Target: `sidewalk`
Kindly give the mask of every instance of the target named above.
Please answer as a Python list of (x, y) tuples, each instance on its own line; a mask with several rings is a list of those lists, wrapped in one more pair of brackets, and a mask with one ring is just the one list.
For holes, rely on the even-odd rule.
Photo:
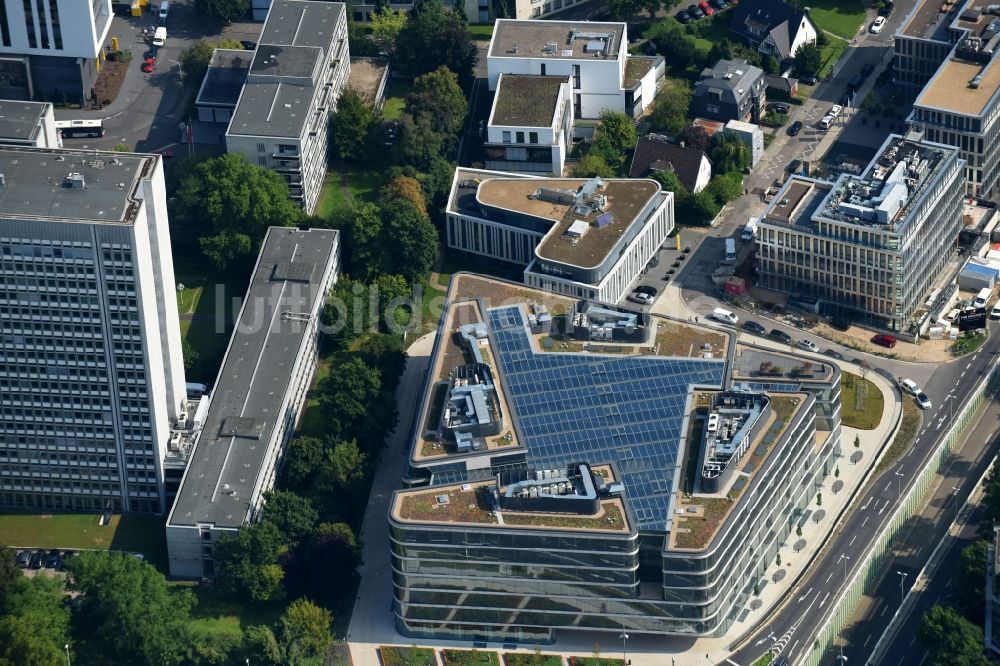
[[(819, 490), (824, 500), (820, 508), (814, 501), (800, 520), (801, 537), (793, 530), (780, 551), (782, 565), (772, 563), (766, 571), (757, 596), (752, 598), (731, 629), (724, 637), (696, 639), (635, 634), (629, 637), (625, 649), (634, 666), (663, 666), (671, 655), (685, 666), (724, 663), (735, 645), (787, 599), (793, 599), (797, 582), (832, 532), (856, 491), (862, 488), (879, 452), (890, 438), (902, 407), (888, 381), (876, 373), (866, 375), (884, 394), (883, 418), (877, 428), (868, 432), (842, 426), (840, 454)], [(389, 563), (387, 523), (385, 519), (388, 497), (397, 485), (404, 465), (409, 421), (402, 422), (394, 434), (377, 473), (361, 537), (365, 547), (361, 587), (347, 638), (355, 666), (379, 666), (377, 647), (383, 645), (470, 648), (469, 641), (415, 640), (398, 635), (393, 624), (391, 574)], [(580, 632), (564, 631), (557, 634), (557, 643), (542, 647), (543, 653), (592, 657), (596, 642), (604, 656), (615, 657), (623, 646), (620, 632)], [(433, 334), (420, 339), (410, 350), (410, 361), (398, 398), (407, 399), (414, 395), (415, 380), (421, 375), (433, 342)], [(673, 288), (655, 304), (653, 311), (685, 319), (693, 314)], [(754, 339), (755, 344), (787, 351), (787, 346), (766, 340)], [(860, 374), (860, 368), (841, 361), (841, 369)], [(513, 651), (533, 653), (534, 645), (524, 645)], [(490, 642), (488, 650), (505, 651), (500, 644)], [(852, 446), (856, 435), (861, 442), (858, 450)], [(767, 648), (762, 640), (761, 653)]]

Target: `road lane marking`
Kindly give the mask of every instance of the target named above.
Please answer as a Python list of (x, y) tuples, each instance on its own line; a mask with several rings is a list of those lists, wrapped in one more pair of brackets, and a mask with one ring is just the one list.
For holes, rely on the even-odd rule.
[(855, 534), (852, 538), (849, 544), (849, 548), (851, 545), (852, 547), (855, 540), (856, 540), (857, 534)]
[(881, 613), (878, 615), (881, 617), (884, 615), (888, 607), (888, 605), (886, 604), (884, 604)]
[(863, 645), (863, 647), (867, 647), (867, 645), (869, 642), (871, 638), (871, 635), (869, 635), (866, 639)]
[(888, 481), (886, 488), (885, 486), (884, 492), (888, 492), (890, 488), (891, 484), (891, 480), (889, 483)]
[(964, 377), (966, 373), (966, 371), (964, 371), (960, 374), (960, 378)]
[(912, 447), (907, 454), (906, 458), (913, 454), (914, 450)]
[(828, 576), (828, 577), (825, 582), (828, 583), (832, 577), (833, 573), (831, 570), (831, 572)]
[(831, 593), (827, 592), (823, 599), (820, 603), (820, 607), (822, 607), (823, 606), (830, 595), (830, 594)]
[(966, 369), (967, 370), (972, 367), (972, 363), (971, 361), (967, 364)]

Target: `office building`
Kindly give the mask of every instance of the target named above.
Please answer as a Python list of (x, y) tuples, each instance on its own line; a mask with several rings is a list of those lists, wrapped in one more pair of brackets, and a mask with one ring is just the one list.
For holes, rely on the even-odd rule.
[(0, 145), (18, 146), (32, 148), (62, 148), (61, 133), (56, 129), (52, 103), (42, 102), (0, 100)]
[(111, 152), (1, 148), (0, 156), (0, 504), (6, 508), (164, 513), (163, 461), (171, 429), (185, 408), (185, 386), (162, 163), (156, 156)]
[(485, 140), (486, 168), (492, 170), (548, 174), (562, 176), (566, 157), (571, 147), (573, 132), (573, 120), (569, 77), (500, 74), (487, 127)]
[(818, 299), (823, 313), (904, 334), (914, 334), (913, 317), (933, 289), (953, 251), (962, 224), (962, 161), (957, 148), (891, 134), (861, 175), (843, 174), (833, 183), (796, 176), (788, 180), (761, 215), (757, 237), (758, 285), (769, 289)]
[(212, 545), (221, 535), (234, 533), (245, 523), (261, 516), (263, 493), (271, 488), (286, 444), (295, 427), (317, 364), (317, 340), (320, 315), (326, 296), (337, 278), (339, 266), (338, 231), (271, 227), (266, 234), (234, 332), (225, 355), (200, 430), (193, 434), (194, 442), (189, 461), (167, 521), (166, 531), (170, 573), (173, 577), (195, 579), (214, 577)]
[(111, 0), (52, 0), (31, 2), (27, 0), (1, 0), (0, 6), (0, 98), (21, 100), (38, 99), (63, 102), (69, 101), (80, 103), (89, 98), (104, 60), (103, 48), (111, 25)]
[(652, 102), (664, 76), (664, 58), (629, 56), (626, 23), (617, 23), (500, 19), (496, 22), (487, 57), (489, 91), (496, 91), (501, 74), (569, 77), (573, 118), (597, 119), (605, 109), (623, 112), (632, 117), (639, 117)]
[(673, 193), (663, 191), (657, 181), (646, 179), (619, 179), (543, 178), (471, 169), (457, 169), (446, 211), (446, 240), (448, 247), (479, 261), (487, 260), (524, 268), (523, 281), (530, 286), (569, 296), (612, 303), (621, 300), (674, 228)]
[(198, 120), (205, 122), (216, 122), (228, 124), (231, 120), (247, 77), (253, 53), (246, 50), (215, 48), (198, 93), (195, 104)]
[[(484, 290), (476, 275), (453, 279), (420, 406), (405, 490), (397, 491), (389, 504), (390, 541), (396, 627), (405, 636), (458, 640), (552, 643), (560, 632), (605, 630), (656, 635), (722, 635), (742, 613), (774, 561), (777, 548), (795, 529), (839, 449), (840, 421), (839, 370), (831, 364), (742, 345), (728, 332), (612, 307), (582, 303), (496, 284), (485, 286), (500, 304), (460, 296)], [(482, 400), (455, 394), (482, 389)]]
[(314, 211), (327, 169), (329, 116), (336, 110), (336, 103), (349, 76), (350, 62), (345, 4), (336, 2), (313, 2), (305, 0), (275, 0), (271, 6), (240, 95), (226, 133), (227, 151), (242, 153), (251, 163), (276, 170), (289, 185), (291, 197), (300, 203), (309, 215)]
[(713, 67), (704, 69), (694, 89), (691, 106), (691, 114), (724, 122), (731, 120), (757, 123), (763, 115), (766, 102), (766, 88), (763, 70), (748, 64), (746, 60), (720, 60)]
[(1000, 95), (1000, 66), (992, 62), (1000, 44), (1000, 8), (984, 0), (971, 0), (942, 4), (923, 0), (915, 6), (895, 35), (896, 72), (899, 83), (917, 95), (912, 112), (908, 119), (911, 127), (923, 131), (925, 139), (959, 147), (965, 164), (965, 190), (969, 196), (987, 198), (993, 196), (997, 183), (1000, 158)]

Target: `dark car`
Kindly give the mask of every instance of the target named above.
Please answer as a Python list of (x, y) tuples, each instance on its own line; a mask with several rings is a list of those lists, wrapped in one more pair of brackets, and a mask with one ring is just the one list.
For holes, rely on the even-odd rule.
[(687, 11), (693, 19), (702, 19), (705, 15), (704, 13), (697, 5), (693, 4), (688, 6)]
[(796, 136), (800, 131), (803, 125), (801, 121), (795, 121), (787, 128), (787, 134), (790, 136)]
[(879, 11), (879, 15), (886, 17), (890, 16), (894, 8), (894, 4), (892, 0), (889, 0), (884, 3), (883, 7)]
[(718, 10), (724, 10), (729, 6), (726, 0), (709, 0), (709, 4), (714, 8)]
[(822, 353), (826, 355), (837, 360), (844, 360), (847, 358), (843, 354), (833, 349), (825, 349)]
[(683, 261), (684, 261), (686, 255), (682, 254), (680, 254), (676, 257), (676, 261), (680, 262)]
[(23, 550), (18, 552), (16, 559), (17, 565), (21, 568), (27, 568), (30, 562), (32, 551), (28, 550)]
[(803, 168), (803, 164), (802, 160), (794, 159), (786, 167), (786, 171), (789, 173), (799, 173)]
[(31, 553), (28, 568), (37, 570), (42, 568), (44, 563), (45, 557), (45, 552), (42, 550), (36, 550)]
[(687, 254), (691, 252), (692, 248), (690, 247), (686, 247), (681, 251), (685, 254)]
[(672, 269), (673, 268), (675, 268), (675, 269), (680, 267), (680, 262), (678, 261), (676, 261), (671, 264)]
[(687, 24), (693, 19), (687, 10), (682, 10), (675, 15), (675, 19), (682, 24)]
[(257, 48), (257, 44), (254, 42), (245, 40), (241, 40), (240, 43), (244, 50), (254, 50)]
[(847, 85), (848, 91), (853, 93), (857, 91), (863, 83), (864, 78), (859, 74), (851, 78)]
[(654, 297), (657, 295), (658, 291), (655, 287), (647, 285), (642, 285), (635, 288), (634, 292), (647, 294), (652, 297)]
[(778, 113), (787, 114), (790, 110), (790, 106), (787, 104), (779, 102), (775, 102), (767, 104), (766, 109), (768, 111), (774, 111)]
[(791, 336), (784, 332), (778, 329), (772, 329), (768, 335), (770, 339), (786, 344), (791, 344), (792, 340)]
[(815, 85), (817, 82), (817, 77), (812, 75), (807, 76), (800, 77), (798, 82), (808, 85)]
[(47, 568), (54, 569), (59, 567), (61, 563), (61, 558), (59, 550), (53, 549), (48, 552), (45, 562), (45, 567)]
[(751, 320), (747, 320), (741, 325), (742, 329), (750, 333), (755, 335), (762, 336), (766, 335), (766, 329), (760, 324), (755, 321)]
[(870, 63), (866, 63), (861, 69), (860, 74), (862, 77), (866, 78), (872, 74), (874, 70), (874, 66)]
[(886, 334), (877, 334), (870, 339), (871, 343), (891, 349), (896, 346), (897, 340), (894, 336)]

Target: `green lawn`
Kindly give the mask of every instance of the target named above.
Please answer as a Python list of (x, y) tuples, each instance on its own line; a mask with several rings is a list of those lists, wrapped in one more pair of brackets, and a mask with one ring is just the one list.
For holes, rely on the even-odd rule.
[(865, 8), (862, 0), (810, 0), (808, 4), (811, 18), (819, 29), (828, 31), (847, 39), (854, 37), (857, 32), (858, 28), (865, 19)]
[(920, 428), (922, 421), (922, 414), (915, 401), (912, 397), (903, 397), (903, 415), (898, 429), (890, 446), (876, 468), (876, 473), (888, 468), (893, 464), (912, 443)]
[[(323, 415), (319, 407), (319, 400), (314, 394), (309, 397), (300, 420), (297, 436), (310, 436), (323, 438), (328, 435), (329, 426), (324, 420)], [(313, 381), (312, 387), (317, 386), (321, 380), (329, 375), (333, 361), (332, 357), (328, 356), (320, 358)]]
[(204, 634), (214, 634), (221, 633), (242, 636), (243, 631), (251, 626), (258, 625), (274, 626), (284, 611), (286, 606), (283, 602), (273, 603), (259, 603), (245, 604), (229, 600), (212, 588), (189, 583), (177, 583), (172, 585), (192, 587), (198, 601), (192, 612), (193, 619), (192, 627), (196, 632)]
[(479, 41), (490, 41), (492, 37), (494, 26), (493, 22), (488, 24), (472, 24), (468, 25), (469, 32), (473, 39)]
[(443, 650), (442, 653), (447, 666), (499, 666), (499, 657), (497, 652), (473, 650)]
[(148, 561), (165, 572), (167, 563), (164, 524), (164, 518), (139, 514), (114, 514), (107, 526), (98, 525), (99, 515), (95, 513), (43, 513), (5, 512), (0, 515), (0, 539), (6, 545), (18, 547), (73, 549), (116, 550), (142, 553)]
[(533, 653), (504, 653), (503, 658), (506, 666), (562, 666), (562, 656), (556, 655)]
[(730, 25), (729, 17), (726, 15), (707, 23), (703, 26), (699, 26), (701, 34), (693, 35), (694, 42), (702, 55), (706, 55), (715, 43), (730, 38), (728, 34)]
[[(869, 431), (879, 425), (882, 415), (884, 398), (880, 390), (871, 382), (849, 372), (843, 372), (841, 376), (841, 391), (842, 421), (843, 425)], [(861, 410), (855, 410), (855, 397), (857, 389), (864, 381), (868, 386), (868, 392)]]
[(389, 83), (386, 100), (382, 110), (382, 115), (385, 120), (397, 120), (400, 116), (403, 110), (405, 103), (405, 96), (412, 90), (413, 86), (411, 81), (399, 79), (391, 79)]
[(334, 210), (348, 203), (339, 185), (339, 172), (335, 171), (327, 172), (317, 203), (315, 215), (328, 220)]
[(386, 646), (380, 646), (378, 650), (381, 662), (385, 666), (428, 666), (436, 663), (434, 650), (429, 648)]
[(821, 66), (818, 77), (823, 78), (830, 74), (834, 66), (848, 46), (848, 43), (835, 38), (830, 38), (827, 46), (823, 47), (821, 51)]

